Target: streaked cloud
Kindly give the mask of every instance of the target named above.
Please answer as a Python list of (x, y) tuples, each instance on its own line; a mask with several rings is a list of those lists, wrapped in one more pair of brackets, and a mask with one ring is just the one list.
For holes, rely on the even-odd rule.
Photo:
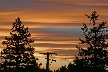
[[(46, 56), (38, 54), (41, 52), (45, 52), (49, 51), (50, 52), (54, 52), (58, 53), (58, 56), (54, 56), (58, 61), (57, 63), (53, 63), (51, 66), (51, 68), (57, 68), (55, 64), (59, 63), (61, 65), (57, 66), (60, 67), (61, 66), (63, 62), (62, 63), (61, 59), (65, 59), (70, 62), (71, 60), (69, 59), (74, 59), (74, 55), (79, 53), (77, 52), (76, 46), (79, 42), (78, 38), (84, 38), (83, 35), (83, 34), (80, 28), (82, 27), (82, 23), (84, 22), (89, 26), (91, 26), (90, 22), (88, 18), (84, 16), (86, 12), (86, 14), (90, 14), (92, 12), (90, 11), (96, 10), (100, 16), (99, 19), (98, 23), (103, 21), (103, 20), (107, 21), (108, 17), (108, 0), (80, 0), (82, 1), (76, 0), (0, 0), (0, 41), (1, 43), (4, 39), (4, 36), (9, 36), (12, 26), (13, 23), (17, 17), (20, 17), (25, 27), (29, 27), (29, 30), (32, 35), (32, 37), (35, 41), (34, 44), (30, 44), (35, 48), (35, 56), (40, 58), (40, 62), (41, 60), (45, 65), (45, 62), (43, 58)], [(4, 48), (6, 47), (1, 44), (0, 45), (0, 49)], [(85, 46), (81, 46), (84, 47), (85, 49)], [(44, 67), (46, 65), (42, 66)], [(67, 63), (66, 61), (65, 64)]]

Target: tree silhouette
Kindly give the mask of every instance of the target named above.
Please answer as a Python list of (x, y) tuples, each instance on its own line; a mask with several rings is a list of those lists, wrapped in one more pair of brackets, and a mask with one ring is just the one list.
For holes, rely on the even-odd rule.
[(106, 24), (106, 23), (104, 20), (102, 23), (98, 24), (97, 25), (96, 20), (98, 20), (98, 16), (96, 11), (93, 11), (91, 15), (91, 16), (85, 14), (85, 17), (86, 15), (89, 19), (90, 17), (91, 24), (92, 24), (94, 25), (90, 28), (88, 28), (88, 27), (84, 22), (83, 24), (83, 28), (80, 29), (83, 31), (83, 32), (85, 39), (83, 40), (79, 38), (80, 42), (79, 44), (82, 45), (86, 45), (87, 47), (86, 49), (81, 47), (81, 46), (76, 45), (76, 46), (79, 51), (78, 57), (77, 55), (75, 59), (74, 62), (76, 66), (80, 66), (81, 64), (82, 69), (85, 70), (85, 72), (86, 72), (86, 70), (87, 68), (87, 72), (89, 71), (96, 72), (102, 72), (106, 70), (106, 67), (108, 63), (108, 50), (107, 52), (108, 45), (108, 41), (107, 43), (108, 37), (108, 30)]
[(67, 67), (65, 66), (63, 66), (58, 69), (53, 71), (56, 72), (68, 72), (67, 69)]
[(19, 71), (23, 71), (27, 70), (25, 71), (28, 72), (32, 70), (32, 71), (33, 72), (33, 69), (36, 69), (37, 67), (37, 65), (36, 60), (33, 54), (34, 54), (34, 48), (30, 46), (30, 43), (32, 43), (35, 41), (29, 38), (30, 36), (31, 38), (31, 35), (29, 31), (28, 32), (28, 27), (25, 28), (23, 24), (22, 26), (22, 20), (21, 22), (19, 17), (18, 17), (13, 24), (13, 26), (10, 33), (11, 36), (10, 37), (6, 37), (5, 35), (5, 40), (1, 43), (4, 45), (6, 45), (6, 48), (1, 51), (1, 55), (5, 60), (3, 64), (1, 66), (1, 70), (4, 70), (5, 72), (8, 71), (12, 71), (10, 72), (14, 71), (21, 72)]

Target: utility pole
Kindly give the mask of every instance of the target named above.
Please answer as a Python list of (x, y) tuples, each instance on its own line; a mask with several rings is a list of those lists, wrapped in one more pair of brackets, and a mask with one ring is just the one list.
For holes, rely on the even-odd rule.
[[(49, 59), (50, 61), (49, 56), (55, 54), (53, 55), (57, 55), (57, 53), (52, 53), (46, 52), (48, 53), (39, 53), (42, 54), (47, 55), (47, 58), (44, 59), (47, 59), (46, 66), (46, 72), (50, 71), (49, 70)], [(53, 60), (51, 61), (55, 61), (57, 60)]]

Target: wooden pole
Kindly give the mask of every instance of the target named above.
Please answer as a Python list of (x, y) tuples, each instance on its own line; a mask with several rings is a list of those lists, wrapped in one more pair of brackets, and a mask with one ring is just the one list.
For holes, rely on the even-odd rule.
[(47, 55), (47, 58), (44, 59), (47, 59), (46, 66), (46, 72), (50, 71), (49, 70), (49, 59), (50, 61), (49, 56), (53, 54), (57, 55), (57, 53), (52, 53), (46, 52), (48, 53), (39, 53), (42, 54)]

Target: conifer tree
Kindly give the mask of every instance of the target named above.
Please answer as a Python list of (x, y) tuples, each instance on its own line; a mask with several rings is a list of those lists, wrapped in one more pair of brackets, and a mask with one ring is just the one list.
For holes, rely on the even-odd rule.
[(32, 69), (36, 67), (37, 65), (36, 60), (33, 54), (34, 54), (34, 49), (35, 48), (31, 47), (30, 43), (32, 43), (35, 41), (29, 38), (30, 36), (31, 38), (31, 35), (29, 31), (28, 32), (28, 27), (25, 28), (23, 24), (22, 26), (22, 20), (21, 22), (19, 17), (18, 17), (13, 24), (13, 26), (10, 33), (10, 37), (5, 36), (5, 40), (1, 43), (4, 45), (6, 45), (6, 49), (5, 47), (1, 52), (1, 54), (5, 59), (5, 61), (1, 68), (1, 69), (6, 71), (8, 70), (17, 71), (26, 69), (28, 72), (28, 70), (31, 71), (28, 69)]
[[(83, 67), (83, 70), (86, 70), (87, 68), (87, 72), (91, 70), (95, 72), (97, 72), (101, 71), (101, 72), (105, 71), (108, 64), (108, 50), (107, 52), (108, 46), (108, 41), (107, 43), (108, 37), (108, 27), (106, 26), (106, 22), (104, 21), (101, 23), (99, 24), (95, 22), (98, 20), (98, 16), (96, 11), (93, 11), (91, 15), (90, 16), (85, 14), (86, 17), (87, 15), (88, 19), (89, 17), (92, 25), (92, 26), (90, 29), (84, 22), (83, 24), (83, 28), (80, 29), (83, 31), (83, 32), (85, 39), (83, 40), (79, 38), (80, 42), (78, 46), (77, 44), (76, 46), (79, 51), (79, 54), (77, 55), (75, 60), (74, 61), (75, 64), (78, 68), (78, 66)], [(80, 45), (86, 45), (87, 47), (86, 49), (81, 47)], [(83, 66), (80, 66), (81, 65)]]

